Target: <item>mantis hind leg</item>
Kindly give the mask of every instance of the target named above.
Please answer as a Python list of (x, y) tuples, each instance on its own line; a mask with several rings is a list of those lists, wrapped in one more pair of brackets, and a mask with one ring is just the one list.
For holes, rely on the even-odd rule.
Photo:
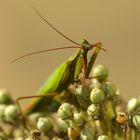
[(36, 95), (28, 96), (18, 97), (16, 100), (17, 105), (19, 109), (19, 113), (21, 117), (22, 122), (25, 129), (30, 132), (30, 130), (27, 126), (25, 122), (25, 118), (23, 112), (21, 108), (20, 101), (26, 99), (36, 98), (40, 98), (52, 96), (55, 96), (59, 93), (55, 92), (53, 93), (48, 93), (44, 95)]

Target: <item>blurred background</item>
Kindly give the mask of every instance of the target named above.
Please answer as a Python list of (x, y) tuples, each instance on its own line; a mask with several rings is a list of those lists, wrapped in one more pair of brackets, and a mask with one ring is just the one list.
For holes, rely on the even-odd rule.
[(89, 42), (94, 43), (100, 41), (103, 43), (103, 47), (108, 50), (105, 53), (102, 50), (95, 64), (103, 64), (107, 66), (110, 72), (110, 76), (109, 79), (115, 83), (119, 87), (124, 98), (127, 100), (133, 97), (137, 97), (140, 93), (139, 89), (140, 85), (139, 81), (140, 77), (140, 5), (140, 1), (136, 0), (119, 0), (115, 1), (109, 0), (104, 1), (102, 0), (88, 0), (84, 1), (80, 0), (58, 0), (60, 1), (52, 0), (3, 0), (0, 5), (0, 81), (0, 88), (6, 88), (12, 92), (12, 96), (16, 99), (17, 97), (29, 95), (34, 95), (53, 70), (60, 64), (73, 54), (74, 49), (70, 49), (66, 50), (49, 52), (44, 54), (36, 55), (23, 59), (11, 64), (10, 61), (22, 55), (27, 53), (45, 49), (68, 46), (73, 44), (66, 40), (49, 27), (33, 10), (32, 7), (33, 6), (58, 29), (74, 41), (79, 42), (82, 38), (86, 38)]

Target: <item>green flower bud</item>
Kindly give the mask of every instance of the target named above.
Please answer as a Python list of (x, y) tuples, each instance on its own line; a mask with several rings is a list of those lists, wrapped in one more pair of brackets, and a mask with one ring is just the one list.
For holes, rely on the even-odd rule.
[(81, 113), (74, 113), (74, 121), (78, 127), (80, 127), (84, 125), (85, 123), (85, 121)]
[(116, 94), (114, 95), (119, 96), (121, 95), (121, 92), (119, 88), (116, 89)]
[[(63, 140), (63, 138), (59, 138), (58, 136), (55, 136), (51, 139), (53, 140)], [(51, 140), (49, 139), (45, 139), (46, 140)], [(41, 140), (45, 140), (43, 139), (41, 139)]]
[(101, 114), (102, 116), (101, 111), (101, 110), (99, 106), (94, 104), (92, 104), (88, 107), (87, 111), (88, 115), (95, 119), (97, 119)]
[(17, 119), (19, 114), (18, 109), (16, 105), (8, 105), (5, 110), (5, 116), (7, 121), (13, 122), (17, 122)]
[(19, 137), (14, 139), (15, 140), (28, 140), (23, 137)]
[(131, 113), (135, 111), (139, 106), (140, 104), (138, 100), (139, 99), (133, 98), (129, 100), (127, 106), (128, 112)]
[(19, 139), (23, 137), (24, 137), (24, 132), (20, 129), (18, 128), (13, 130), (13, 135), (14, 137)]
[(0, 104), (9, 104), (7, 103), (11, 102), (11, 98), (10, 93), (8, 90), (4, 89), (0, 89)]
[(81, 140), (93, 140), (94, 139), (94, 135), (92, 133), (89, 129), (86, 128), (82, 130), (80, 136)]
[(140, 96), (136, 99), (138, 99), (138, 102), (140, 106)]
[(97, 77), (97, 79), (102, 80), (108, 79), (107, 78), (109, 74), (108, 70), (104, 65), (98, 64), (100, 65), (96, 65), (93, 69), (93, 77)]
[(58, 115), (62, 120), (69, 119), (73, 116), (74, 110), (73, 106), (71, 104), (67, 103), (63, 103), (59, 108), (58, 111)]
[(3, 104), (0, 104), (0, 121), (4, 121), (5, 119), (5, 110), (7, 106)]
[(24, 140), (31, 140), (33, 139), (29, 137)]
[(91, 89), (96, 88), (100, 88), (101, 86), (101, 82), (96, 78), (95, 78), (91, 80), (91, 86), (90, 84)]
[(100, 103), (105, 99), (105, 95), (103, 91), (101, 89), (95, 88), (91, 91), (90, 98), (91, 102), (95, 104), (99, 104)]
[(46, 132), (50, 130), (52, 127), (52, 123), (50, 119), (46, 117), (40, 117), (38, 120), (37, 125), (37, 129), (42, 132)]
[(140, 114), (137, 114), (133, 116), (132, 121), (134, 126), (138, 129), (140, 129)]
[(43, 116), (44, 115), (40, 112), (35, 112), (30, 114), (29, 113), (29, 117), (28, 115), (29, 120), (35, 123), (37, 122), (39, 118)]
[(65, 120), (60, 119), (62, 118), (57, 118), (56, 121), (57, 124), (59, 124), (54, 126), (54, 130), (59, 133), (63, 131), (66, 131), (68, 127), (68, 125)]
[(102, 135), (98, 137), (98, 140), (109, 140), (109, 137), (106, 135)]
[(8, 136), (4, 133), (0, 131), (0, 140), (8, 140)]
[(89, 107), (90, 99), (89, 101), (90, 89), (88, 87), (84, 86), (78, 86), (80, 87), (76, 88), (76, 90), (75, 94), (77, 98), (79, 104), (82, 109), (87, 109), (88, 105)]
[(107, 97), (111, 97), (115, 96), (117, 89), (115, 85), (111, 82), (107, 81), (108, 82), (105, 82), (103, 86), (103, 90)]

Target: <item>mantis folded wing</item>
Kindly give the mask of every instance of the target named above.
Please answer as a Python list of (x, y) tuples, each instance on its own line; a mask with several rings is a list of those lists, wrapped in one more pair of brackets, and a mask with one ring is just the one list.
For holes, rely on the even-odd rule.
[[(75, 78), (77, 78), (79, 74), (81, 71), (81, 69), (79, 69), (76, 67), (79, 59), (81, 50), (79, 50), (74, 56), (70, 57), (67, 61), (63, 63), (52, 73), (48, 79), (39, 90), (38, 93), (38, 95), (43, 95), (49, 93), (57, 92), (60, 93), (64, 90), (67, 89), (68, 86), (73, 83)], [(40, 111), (45, 109), (43, 108), (47, 108), (46, 107), (51, 101), (53, 97), (52, 96), (48, 96), (50, 97), (37, 98), (32, 101), (31, 105), (27, 111), (29, 113), (39, 110)], [(78, 69), (78, 73), (77, 71)]]

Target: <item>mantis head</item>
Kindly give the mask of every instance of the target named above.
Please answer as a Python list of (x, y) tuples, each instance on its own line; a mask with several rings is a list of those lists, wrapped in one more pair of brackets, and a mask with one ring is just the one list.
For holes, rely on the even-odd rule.
[(100, 42), (98, 42), (94, 44), (90, 44), (86, 39), (82, 39), (81, 42), (81, 46), (83, 50), (90, 50), (94, 48), (95, 47), (100, 48), (105, 51), (107, 51), (105, 49), (101, 47), (102, 45), (102, 43)]
[(84, 50), (88, 50), (91, 49), (91, 45), (86, 39), (82, 39), (81, 42), (81, 46), (82, 46)]

